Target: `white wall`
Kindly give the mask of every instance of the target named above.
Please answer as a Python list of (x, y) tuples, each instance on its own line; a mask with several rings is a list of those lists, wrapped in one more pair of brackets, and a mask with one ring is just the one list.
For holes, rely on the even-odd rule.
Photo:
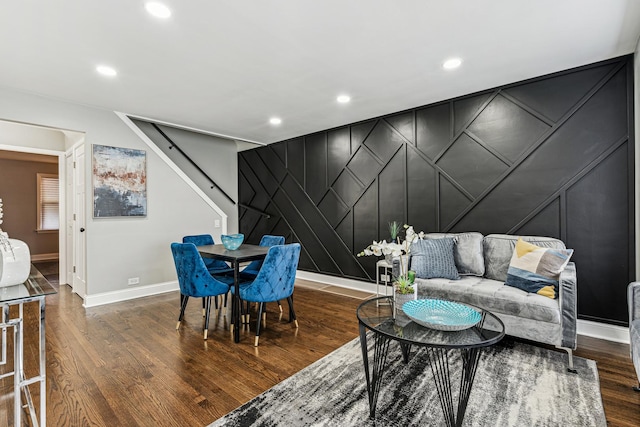
[[(162, 151), (172, 163), (189, 177), (212, 201), (218, 207), (224, 212), (237, 212), (238, 176), (237, 154), (238, 148), (234, 141), (216, 136), (178, 128), (163, 124), (159, 125), (165, 135), (203, 171), (219, 188), (211, 188), (211, 183), (204, 174), (196, 169), (183, 154), (176, 149), (170, 149), (171, 143), (155, 130), (152, 124), (144, 120), (134, 118), (131, 123), (146, 135), (152, 142), (154, 147)], [(234, 233), (238, 231), (238, 219), (236, 214), (227, 218), (227, 233)], [(220, 227), (211, 233), (216, 242), (220, 242)], [(223, 195), (222, 191), (231, 197), (232, 201)]]
[[(86, 133), (87, 157), (85, 174), (88, 196), (86, 201), (87, 227), (87, 296), (113, 291), (132, 290), (127, 284), (127, 278), (140, 277), (139, 287), (175, 281), (176, 275), (169, 244), (174, 241), (180, 241), (183, 235), (197, 233), (212, 232), (214, 220), (221, 218), (151, 150), (130, 130), (114, 112), (37, 96), (0, 87), (0, 119), (79, 131)], [(91, 164), (91, 144), (107, 145), (147, 150), (147, 184), (148, 210), (146, 218), (134, 218), (92, 219), (92, 209), (90, 172)], [(226, 214), (237, 218), (237, 212), (233, 211)], [(226, 160), (236, 162), (236, 153), (232, 159)]]
[(0, 122), (0, 145), (7, 145), (19, 147), (33, 148), (65, 152), (65, 136), (62, 131), (56, 129), (52, 129), (34, 126), (21, 125), (9, 122)]

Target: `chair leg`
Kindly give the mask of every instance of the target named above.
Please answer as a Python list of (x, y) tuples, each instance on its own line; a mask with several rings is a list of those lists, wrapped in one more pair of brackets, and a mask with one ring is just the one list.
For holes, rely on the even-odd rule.
[(207, 340), (208, 336), (208, 329), (210, 313), (211, 301), (211, 297), (205, 297), (203, 299), (205, 303), (205, 310), (206, 314), (205, 315), (204, 336), (204, 340)]
[(183, 319), (189, 296), (181, 295), (181, 307), (179, 316), (176, 328), (176, 330), (179, 330), (181, 322)]
[(284, 312), (283, 311), (282, 305), (280, 300), (277, 301), (278, 304), (280, 313)]
[(202, 316), (205, 317), (206, 303), (204, 298), (203, 297), (202, 304)]
[(290, 316), (289, 322), (291, 322), (293, 320), (295, 324), (296, 329), (297, 328), (299, 327), (298, 322), (296, 318), (295, 313), (293, 307), (293, 300), (292, 296), (286, 297), (289, 304)]
[(254, 345), (256, 347), (258, 346), (259, 338), (261, 327), (261, 322), (264, 310), (264, 303), (259, 303), (258, 313), (257, 320), (256, 335)]
[(248, 301), (247, 301), (244, 308), (245, 317), (244, 318), (244, 324), (247, 324), (247, 326), (250, 322), (250, 309), (251, 303)]
[(223, 312), (226, 317), (227, 309), (227, 304), (229, 292), (226, 292), (224, 296), (224, 312)]
[(640, 383), (639, 381), (638, 386), (633, 386), (632, 389), (637, 392), (640, 392)]

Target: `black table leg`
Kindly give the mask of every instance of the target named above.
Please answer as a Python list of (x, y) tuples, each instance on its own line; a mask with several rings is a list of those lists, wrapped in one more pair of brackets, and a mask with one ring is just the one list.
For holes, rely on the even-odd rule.
[(403, 358), (403, 361), (406, 365), (409, 361), (409, 357), (411, 349), (411, 345), (409, 344), (404, 343), (400, 342), (400, 345)]
[(372, 371), (370, 374), (367, 340), (367, 334), (366, 327), (360, 323), (359, 329), (360, 331), (360, 341), (361, 345), (366, 379), (370, 410), (370, 418), (374, 420), (378, 396), (387, 358), (389, 344), (391, 340), (383, 335), (374, 333), (374, 353), (372, 363)]
[(427, 348), (430, 364), (436, 385), (441, 406), (444, 414), (446, 425), (452, 427), (458, 427), (462, 425), (474, 379), (476, 370), (481, 352), (481, 348), (477, 348), (461, 349), (462, 369), (458, 399), (458, 404), (456, 409), (454, 409), (453, 397), (449, 364), (449, 350), (441, 348)]
[(234, 283), (235, 291), (233, 300), (234, 316), (233, 314), (234, 332), (234, 340), (237, 344), (240, 340), (240, 321), (241, 303), (239, 293), (239, 262), (235, 261), (234, 264)]

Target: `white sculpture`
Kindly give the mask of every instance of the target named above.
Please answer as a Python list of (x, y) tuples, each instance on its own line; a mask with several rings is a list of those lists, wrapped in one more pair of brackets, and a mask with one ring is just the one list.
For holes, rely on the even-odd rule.
[[(30, 270), (30, 252), (28, 246), (25, 242), (18, 240), (9, 238), (7, 233), (0, 228), (0, 287), (12, 286), (24, 282), (28, 278)], [(0, 199), (0, 224), (2, 224), (3, 213), (2, 206), (2, 199)]]

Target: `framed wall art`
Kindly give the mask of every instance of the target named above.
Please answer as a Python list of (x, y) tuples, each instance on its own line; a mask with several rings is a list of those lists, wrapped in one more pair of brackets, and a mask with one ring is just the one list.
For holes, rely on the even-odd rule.
[(112, 217), (146, 217), (147, 209), (146, 178), (146, 154), (145, 150), (140, 150), (98, 145), (93, 145), (92, 156), (93, 211), (93, 218)]

